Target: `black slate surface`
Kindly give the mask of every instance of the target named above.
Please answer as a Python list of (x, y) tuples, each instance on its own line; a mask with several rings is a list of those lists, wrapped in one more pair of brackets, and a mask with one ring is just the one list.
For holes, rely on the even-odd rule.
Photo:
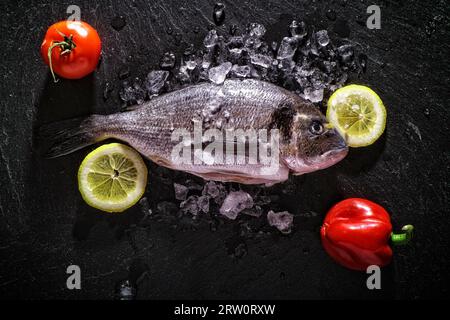
[[(105, 215), (89, 208), (83, 203), (76, 187), (76, 171), (87, 150), (54, 160), (42, 159), (36, 151), (35, 127), (42, 123), (93, 113), (111, 113), (120, 110), (118, 73), (128, 69), (130, 77), (145, 76), (146, 71), (156, 67), (163, 52), (170, 50), (181, 53), (185, 42), (200, 45), (209, 24), (213, 23), (213, 1), (138, 0), (132, 1), (32, 1), (1, 1), (0, 8), (2, 17), (1, 34), (0, 184), (0, 298), (114, 299), (116, 284), (124, 279), (139, 280), (137, 297), (151, 299), (180, 298), (262, 298), (266, 299), (331, 298), (415, 298), (448, 297), (449, 247), (449, 143), (450, 25), (448, 1), (378, 1), (382, 11), (382, 30), (370, 30), (365, 27), (366, 9), (371, 1), (318, 1), (268, 0), (226, 1), (225, 29), (233, 22), (243, 28), (248, 22), (260, 22), (268, 28), (268, 37), (280, 40), (286, 33), (286, 27), (293, 18), (303, 19), (315, 27), (328, 29), (332, 37), (346, 36), (360, 44), (369, 57), (368, 72), (353, 81), (371, 86), (379, 93), (388, 109), (387, 132), (375, 145), (359, 150), (353, 150), (343, 162), (327, 170), (291, 179), (295, 194), (284, 197), (279, 209), (287, 209), (296, 215), (294, 233), (283, 237), (274, 230), (267, 236), (246, 238), (240, 234), (246, 221), (222, 221), (215, 232), (207, 222), (194, 226), (184, 221), (177, 222), (145, 217), (141, 209), (136, 207), (121, 215)], [(407, 223), (414, 224), (417, 231), (412, 245), (395, 249), (395, 260), (382, 272), (382, 290), (370, 291), (365, 287), (366, 274), (347, 270), (335, 264), (322, 249), (318, 231), (327, 209), (338, 200), (351, 196), (366, 197), (389, 209), (395, 229)], [(68, 4), (80, 5), (82, 18), (97, 29), (103, 41), (103, 59), (97, 72), (82, 80), (53, 83), (39, 55), (39, 46), (46, 29), (51, 23), (65, 18)], [(173, 198), (170, 187), (164, 184), (165, 172), (151, 166), (147, 196), (151, 204)], [(72, 264), (80, 265), (82, 272), (82, 290), (66, 289), (66, 267)], [(110, 23), (118, 16), (123, 16), (127, 22), (121, 31), (114, 30)], [(106, 102), (103, 97), (106, 81), (114, 87)], [(336, 11), (337, 21), (325, 17), (328, 9)], [(237, 249), (247, 253), (240, 258), (229, 255)]]

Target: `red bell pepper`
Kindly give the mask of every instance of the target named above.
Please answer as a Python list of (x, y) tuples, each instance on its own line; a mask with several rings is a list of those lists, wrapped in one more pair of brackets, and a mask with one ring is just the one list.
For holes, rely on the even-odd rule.
[(394, 244), (404, 244), (408, 242), (412, 236), (413, 226), (408, 224), (402, 228), (403, 233), (399, 234), (392, 233), (392, 227), (389, 215), (385, 209), (379, 205), (368, 200), (357, 198), (351, 198), (340, 202), (333, 207), (326, 215), (321, 231), (321, 235), (322, 243), (327, 253), (336, 261), (347, 268), (364, 271), (371, 265), (385, 266), (389, 264), (392, 258), (392, 250), (389, 245), (389, 239)]

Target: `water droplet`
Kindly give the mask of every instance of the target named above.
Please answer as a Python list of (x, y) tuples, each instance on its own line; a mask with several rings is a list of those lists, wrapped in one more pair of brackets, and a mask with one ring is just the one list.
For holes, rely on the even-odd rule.
[(216, 25), (220, 25), (224, 22), (225, 18), (225, 6), (223, 3), (217, 2), (214, 7), (213, 18)]
[(199, 33), (200, 29), (197, 25), (195, 28), (194, 26), (193, 32), (195, 33)]
[(174, 36), (175, 41), (177, 45), (181, 43), (182, 37), (181, 33), (177, 32)]
[(277, 52), (278, 44), (276, 41), (273, 41), (271, 44), (271, 48), (274, 53)]
[(247, 255), (247, 245), (243, 242), (241, 242), (236, 245), (231, 252), (231, 255), (238, 259), (240, 259)]
[(431, 113), (429, 108), (426, 108), (423, 110), (423, 114), (428, 118), (429, 118)]
[(125, 68), (124, 68), (120, 70), (119, 69), (118, 76), (121, 81), (122, 80), (123, 80), (129, 77), (130, 71), (126, 66)]
[(333, 9), (329, 9), (328, 11), (327, 9), (326, 16), (327, 18), (332, 21), (335, 21), (337, 16), (335, 11)]
[(122, 16), (117, 16), (113, 18), (111, 22), (111, 26), (117, 31), (119, 31), (123, 29), (126, 24), (126, 19)]
[(173, 33), (173, 29), (171, 27), (167, 27), (166, 32), (169, 36), (170, 35)]
[(129, 280), (125, 280), (120, 282), (117, 286), (116, 293), (117, 291), (116, 295), (119, 300), (132, 300), (135, 298), (136, 290)]
[(111, 83), (110, 82), (106, 82), (104, 86), (103, 95), (103, 100), (106, 101), (109, 97), (110, 93), (113, 91), (113, 87)]
[(368, 59), (367, 55), (361, 53), (361, 54), (358, 55), (358, 63), (360, 67), (362, 72), (366, 72), (367, 65), (367, 61)]

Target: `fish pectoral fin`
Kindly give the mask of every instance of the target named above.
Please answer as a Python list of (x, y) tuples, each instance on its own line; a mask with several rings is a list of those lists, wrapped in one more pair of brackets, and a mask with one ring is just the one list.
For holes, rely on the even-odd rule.
[(174, 167), (172, 163), (168, 160), (167, 159), (156, 156), (149, 156), (150, 160), (151, 160), (157, 164), (168, 168), (173, 169)]

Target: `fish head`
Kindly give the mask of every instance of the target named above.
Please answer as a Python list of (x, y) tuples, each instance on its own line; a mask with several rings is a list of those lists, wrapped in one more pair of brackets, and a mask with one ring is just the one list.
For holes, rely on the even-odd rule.
[(285, 163), (295, 176), (329, 167), (342, 160), (348, 154), (348, 147), (344, 139), (336, 129), (332, 128), (324, 116), (315, 106), (306, 104), (299, 108), (293, 118), (291, 129), (291, 137), (285, 151), (282, 155)]

